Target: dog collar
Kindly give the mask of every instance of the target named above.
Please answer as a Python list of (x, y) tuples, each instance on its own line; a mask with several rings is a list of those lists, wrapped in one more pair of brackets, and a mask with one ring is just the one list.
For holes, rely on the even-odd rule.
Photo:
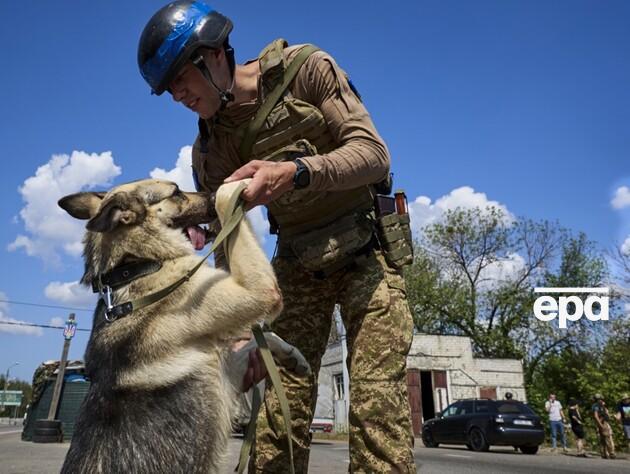
[(113, 290), (127, 285), (138, 278), (154, 273), (161, 269), (162, 263), (158, 261), (150, 260), (140, 260), (118, 266), (106, 273), (98, 275), (96, 279), (92, 282), (92, 289), (94, 293), (101, 293), (100, 288), (109, 287)]
[(141, 260), (118, 266), (106, 273), (98, 275), (92, 283), (92, 288), (94, 293), (99, 293), (101, 299), (105, 306), (105, 318), (108, 322), (112, 322), (131, 313), (133, 309), (132, 303), (128, 302), (115, 306), (112, 303), (112, 291), (127, 285), (138, 278), (157, 272), (162, 266), (162, 262), (151, 260)]

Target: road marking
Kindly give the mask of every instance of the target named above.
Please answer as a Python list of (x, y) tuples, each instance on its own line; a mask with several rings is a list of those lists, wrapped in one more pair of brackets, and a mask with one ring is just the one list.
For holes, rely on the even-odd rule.
[(460, 458), (464, 458), (468, 459), (472, 457), (470, 456), (454, 454), (445, 454), (445, 456), (455, 457)]
[(23, 430), (18, 430), (16, 431), (4, 431), (0, 432), (0, 435), (5, 434), (10, 434), (21, 433), (22, 431)]

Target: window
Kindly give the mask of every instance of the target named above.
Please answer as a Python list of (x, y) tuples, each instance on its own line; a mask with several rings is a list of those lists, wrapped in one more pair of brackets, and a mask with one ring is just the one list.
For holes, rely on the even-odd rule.
[(496, 407), (497, 413), (504, 414), (522, 414), (531, 415), (535, 414), (528, 406), (522, 403), (515, 401), (504, 401), (496, 403)]
[(335, 399), (337, 400), (341, 400), (345, 398), (343, 378), (343, 374), (337, 374), (333, 375), (333, 384), (335, 392)]
[(477, 400), (475, 403), (475, 413), (488, 413), (489, 411), (489, 402), (486, 400)]
[(473, 401), (463, 401), (460, 406), (459, 411), (458, 409), (457, 415), (462, 415), (471, 414), (473, 411)]
[(442, 414), (443, 417), (447, 417), (456, 415), (458, 410), (461, 406), (461, 402), (458, 402), (453, 404), (446, 408)]

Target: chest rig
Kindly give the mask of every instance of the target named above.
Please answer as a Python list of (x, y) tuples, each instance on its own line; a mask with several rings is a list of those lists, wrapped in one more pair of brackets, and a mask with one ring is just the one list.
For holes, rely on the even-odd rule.
[[(298, 157), (329, 153), (340, 146), (330, 132), (323, 114), (316, 106), (293, 96), (289, 87), (296, 74), (310, 55), (319, 50), (315, 46), (306, 45), (293, 52), (291, 60), (287, 59), (287, 41), (278, 39), (267, 46), (259, 55), (261, 75), (259, 86), (260, 105), (251, 118), (235, 127), (222, 122), (220, 118), (212, 124), (210, 139), (225, 143), (227, 134), (238, 147), (238, 153), (243, 164), (251, 160), (261, 160), (277, 162), (292, 161)], [(370, 186), (362, 186), (354, 189), (339, 191), (312, 191), (307, 188), (287, 192), (267, 206), (273, 232), (279, 235), (279, 255), (287, 256), (291, 254), (299, 258), (305, 268), (315, 271), (336, 268), (349, 262), (357, 251), (363, 249), (370, 241), (374, 232), (373, 214), (374, 193)], [(192, 163), (195, 168), (203, 164)]]

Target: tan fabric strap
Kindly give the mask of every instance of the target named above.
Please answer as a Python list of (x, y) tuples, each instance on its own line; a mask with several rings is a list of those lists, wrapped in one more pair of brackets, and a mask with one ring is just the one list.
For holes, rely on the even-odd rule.
[(289, 86), (295, 77), (300, 68), (311, 54), (320, 49), (313, 45), (308, 45), (301, 49), (301, 50), (291, 62), (284, 73), (283, 80), (271, 91), (250, 122), (244, 134), (239, 150), (239, 154), (242, 160), (248, 160), (255, 140), (264, 122), (278, 101)]

